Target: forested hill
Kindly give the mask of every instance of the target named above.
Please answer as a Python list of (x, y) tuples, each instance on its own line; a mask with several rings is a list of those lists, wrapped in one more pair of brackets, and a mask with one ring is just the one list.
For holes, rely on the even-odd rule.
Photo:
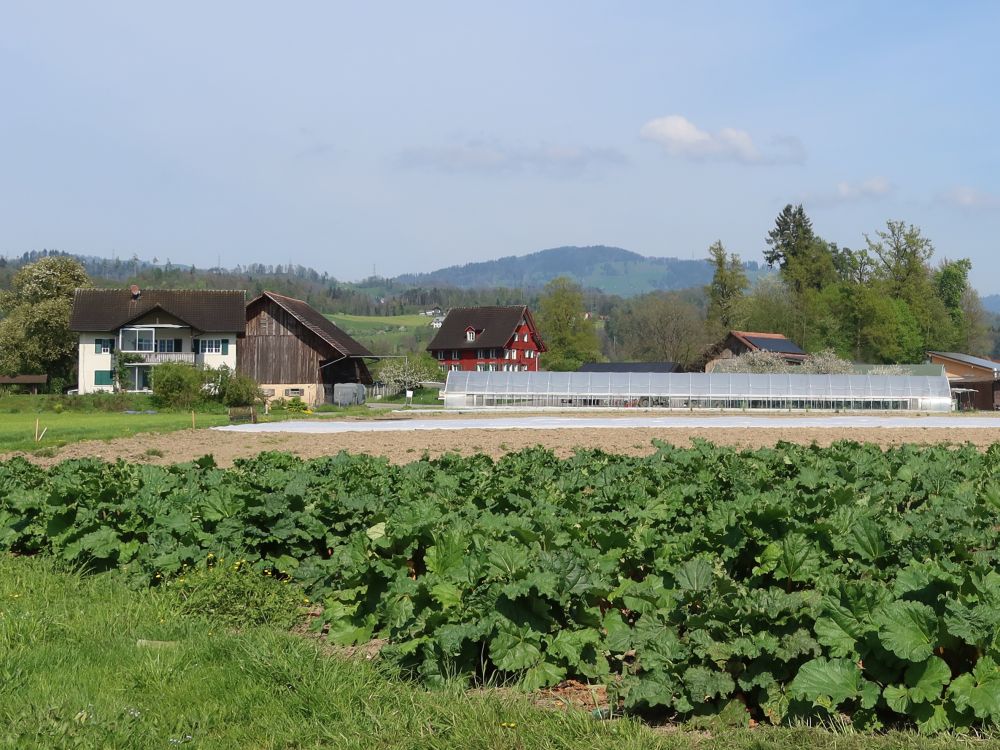
[(1000, 294), (994, 294), (990, 295), (984, 296), (981, 299), (983, 307), (988, 311), (995, 314), (1000, 314)]
[[(632, 296), (658, 290), (675, 290), (703, 286), (711, 281), (712, 271), (707, 260), (648, 257), (621, 248), (604, 246), (567, 246), (544, 250), (522, 256), (511, 256), (494, 260), (449, 267), (425, 273), (400, 275), (393, 280), (399, 285), (426, 287), (452, 286), (462, 288), (502, 287), (513, 288), (537, 288), (560, 276), (568, 276), (584, 287), (622, 296)], [(751, 275), (758, 270), (757, 263), (747, 263)]]

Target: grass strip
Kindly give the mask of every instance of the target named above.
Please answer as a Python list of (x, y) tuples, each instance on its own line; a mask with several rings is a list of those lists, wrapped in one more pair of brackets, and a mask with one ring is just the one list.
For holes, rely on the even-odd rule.
[[(651, 729), (631, 720), (600, 722), (583, 712), (542, 711), (516, 691), (464, 691), (458, 684), (434, 691), (394, 679), (376, 664), (325, 655), (313, 642), (269, 625), (234, 632), (205, 616), (184, 614), (171, 590), (130, 589), (116, 573), (88, 576), (60, 571), (48, 558), (0, 557), (0, 746), (22, 748), (423, 748), (581, 750), (588, 748), (656, 749), (771, 748), (896, 748), (997, 747), (997, 743), (956, 738), (925, 739), (912, 734), (852, 735), (811, 728), (726, 731), (711, 734)], [(151, 641), (171, 646), (150, 648)]]

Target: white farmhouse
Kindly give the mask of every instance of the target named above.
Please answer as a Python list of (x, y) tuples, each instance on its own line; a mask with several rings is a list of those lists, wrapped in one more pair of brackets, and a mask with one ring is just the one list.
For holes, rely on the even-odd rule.
[(118, 358), (125, 354), (127, 376), (122, 384), (124, 391), (150, 391), (152, 369), (161, 363), (176, 362), (215, 368), (225, 365), (236, 370), (238, 340), (243, 337), (246, 324), (245, 291), (199, 290), (141, 290), (134, 285), (129, 289), (79, 289), (75, 291), (69, 329), (79, 334), (78, 389), (81, 394), (114, 390), (115, 371)]

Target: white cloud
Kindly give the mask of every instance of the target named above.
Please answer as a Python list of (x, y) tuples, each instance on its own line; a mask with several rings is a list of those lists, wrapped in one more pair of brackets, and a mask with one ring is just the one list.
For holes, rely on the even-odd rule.
[(855, 182), (847, 181), (838, 182), (832, 190), (811, 193), (807, 193), (800, 198), (802, 202), (812, 206), (833, 206), (864, 201), (872, 201), (887, 197), (895, 192), (895, 187), (885, 176), (873, 176), (867, 179)]
[(960, 186), (953, 189), (942, 196), (944, 202), (957, 207), (969, 209), (984, 209), (991, 210), (1000, 209), (1000, 196), (967, 186)]
[(412, 169), (427, 169), (449, 173), (468, 172), (516, 173), (530, 171), (557, 176), (574, 176), (594, 167), (625, 164), (627, 160), (618, 150), (607, 148), (567, 146), (544, 144), (528, 147), (518, 147), (480, 141), (470, 141), (462, 144), (439, 147), (423, 147), (407, 149), (398, 155), (397, 162), (399, 166)]
[(792, 136), (773, 137), (767, 149), (759, 148), (749, 133), (743, 130), (727, 127), (713, 133), (702, 130), (685, 117), (675, 114), (651, 120), (641, 127), (640, 135), (643, 139), (660, 144), (670, 155), (695, 160), (708, 160), (731, 161), (749, 164), (799, 163), (804, 160), (804, 150), (800, 141)]
[(893, 186), (885, 177), (875, 176), (858, 183), (852, 183), (844, 181), (837, 183), (835, 196), (840, 200), (847, 201), (886, 196), (893, 190)]

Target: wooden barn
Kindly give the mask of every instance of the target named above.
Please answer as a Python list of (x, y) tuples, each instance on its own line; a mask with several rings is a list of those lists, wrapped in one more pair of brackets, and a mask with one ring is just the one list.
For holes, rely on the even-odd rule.
[(309, 404), (328, 403), (332, 401), (334, 383), (359, 383), (370, 385), (372, 380), (364, 359), (375, 357), (372, 353), (304, 301), (271, 292), (265, 292), (246, 305), (246, 333), (238, 349), (237, 370), (256, 380), (268, 398), (299, 398)]

